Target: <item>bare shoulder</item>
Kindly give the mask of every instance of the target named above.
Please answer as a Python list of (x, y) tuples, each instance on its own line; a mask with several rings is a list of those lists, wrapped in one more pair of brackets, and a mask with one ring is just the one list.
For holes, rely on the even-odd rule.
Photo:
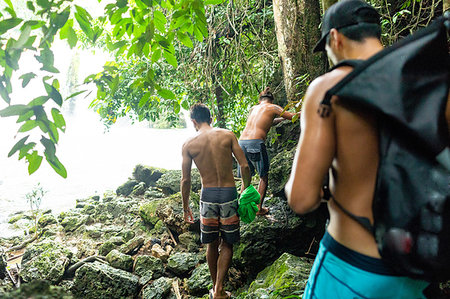
[(192, 143), (196, 138), (196, 136), (194, 136), (189, 138), (183, 143), (182, 150), (185, 151), (189, 150), (190, 146)]
[(219, 128), (214, 128), (214, 129), (217, 133), (227, 137), (234, 137), (234, 133), (231, 131), (227, 129)]

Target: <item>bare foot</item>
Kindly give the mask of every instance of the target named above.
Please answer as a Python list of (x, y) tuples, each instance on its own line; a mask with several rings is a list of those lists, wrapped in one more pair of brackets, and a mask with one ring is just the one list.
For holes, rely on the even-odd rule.
[(214, 294), (214, 299), (226, 299), (231, 298), (231, 293), (227, 291), (222, 291), (222, 293), (220, 294)]
[(261, 207), (257, 213), (256, 214), (257, 216), (261, 216), (266, 215), (269, 211), (269, 209), (264, 207)]

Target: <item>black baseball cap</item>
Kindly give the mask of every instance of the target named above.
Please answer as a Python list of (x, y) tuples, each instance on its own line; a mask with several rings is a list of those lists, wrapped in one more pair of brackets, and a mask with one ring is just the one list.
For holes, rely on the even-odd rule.
[(324, 51), (325, 49), (326, 38), (332, 28), (338, 29), (362, 23), (367, 23), (380, 24), (380, 16), (376, 10), (369, 4), (361, 0), (342, 0), (329, 7), (326, 11), (323, 18), (321, 32), (321, 38), (314, 48), (313, 52)]

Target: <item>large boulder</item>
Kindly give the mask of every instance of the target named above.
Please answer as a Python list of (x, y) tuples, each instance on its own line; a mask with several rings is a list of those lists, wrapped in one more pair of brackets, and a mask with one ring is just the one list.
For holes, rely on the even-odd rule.
[(133, 189), (131, 193), (131, 196), (139, 196), (144, 194), (146, 190), (146, 184), (143, 182), (141, 182), (139, 183), (133, 187)]
[(64, 219), (60, 222), (61, 226), (63, 226), (65, 232), (73, 232), (86, 222), (87, 217), (79, 215), (73, 215), (75, 216), (70, 216), (64, 217)]
[(144, 222), (152, 227), (159, 221), (159, 218), (156, 213), (158, 207), (162, 202), (163, 204), (163, 199), (155, 199), (141, 205), (139, 209), (139, 214), (141, 218)]
[[(300, 134), (300, 121), (293, 122), (286, 120), (272, 127), (270, 131), (268, 132), (266, 140), (266, 144), (269, 156), (272, 158), (278, 153), (284, 150), (288, 151), (292, 149), (297, 147), (298, 142)], [(292, 163), (292, 159), (290, 162)]]
[(30, 245), (23, 256), (22, 263), (21, 277), (24, 281), (29, 282), (40, 279), (47, 280), (53, 283), (59, 282), (63, 276), (66, 268), (69, 264), (73, 254), (60, 243), (48, 240), (43, 240), (45, 241)]
[[(174, 194), (180, 192), (181, 170), (169, 170), (156, 182), (156, 186), (161, 189), (164, 194), (169, 195)], [(200, 175), (198, 169), (193, 168), (191, 172), (191, 190), (194, 192), (198, 192), (201, 188), (201, 182)]]
[(139, 276), (144, 276), (150, 272), (152, 273), (152, 277), (155, 278), (160, 278), (164, 271), (164, 268), (162, 260), (153, 256), (145, 255), (141, 255), (136, 257), (135, 264), (134, 273)]
[(43, 215), (39, 218), (38, 223), (41, 228), (45, 227), (52, 224), (56, 224), (57, 223), (57, 219), (51, 214), (46, 214), (44, 215)]
[(208, 264), (205, 263), (195, 268), (191, 276), (187, 281), (187, 285), (189, 290), (189, 293), (195, 295), (199, 295), (204, 294), (208, 292), (208, 290), (212, 288), (212, 281), (209, 269)]
[(271, 192), (276, 196), (285, 197), (284, 188), (289, 178), (291, 172), (292, 166), (292, 162), (294, 158), (296, 152), (296, 148), (288, 149), (283, 149), (272, 158), (270, 163), (269, 180), (268, 186)]
[(113, 267), (117, 269), (120, 269), (126, 271), (131, 272), (133, 267), (133, 260), (131, 256), (122, 253), (117, 250), (114, 249), (107, 254), (106, 257), (107, 262)]
[(137, 296), (139, 285), (139, 278), (135, 275), (99, 262), (85, 264), (76, 271), (72, 291), (77, 298), (93, 299), (104, 298), (133, 298)]
[(138, 181), (134, 180), (129, 180), (123, 184), (116, 189), (116, 194), (119, 195), (127, 196), (130, 195), (133, 190), (134, 186), (138, 185)]
[(271, 265), (267, 267), (261, 272), (257, 276), (248, 289), (247, 293), (241, 294), (240, 298), (254, 298), (260, 295), (264, 294), (266, 298), (286, 298), (292, 296), (296, 296), (301, 297), (305, 288), (311, 268), (313, 260), (307, 258), (297, 257), (287, 253), (284, 253)]
[(143, 299), (166, 299), (169, 294), (171, 290), (172, 286), (173, 280), (165, 277), (162, 277), (152, 282), (151, 284), (144, 288), (143, 293)]
[(176, 253), (172, 255), (168, 258), (167, 264), (167, 268), (171, 271), (177, 275), (183, 275), (187, 274), (190, 270), (194, 269), (197, 264), (199, 263), (199, 259), (197, 254), (189, 253)]
[(233, 261), (237, 268), (249, 274), (257, 273), (269, 265), (285, 251), (297, 256), (301, 256), (309, 251), (313, 253), (318, 250), (318, 242), (323, 235), (327, 216), (327, 211), (326, 206), (322, 206), (314, 212), (301, 216), (296, 215), (289, 207), (283, 198), (273, 198), (265, 202), (265, 206), (269, 208), (270, 214), (264, 217), (257, 217), (251, 224), (243, 224), (241, 221), (241, 241), (234, 249)]
[(133, 171), (133, 177), (139, 182), (144, 182), (147, 186), (148, 187), (152, 186), (156, 186), (156, 182), (160, 179), (163, 174), (167, 172), (167, 170), (159, 168), (151, 167), (139, 164), (137, 165), (136, 165)]

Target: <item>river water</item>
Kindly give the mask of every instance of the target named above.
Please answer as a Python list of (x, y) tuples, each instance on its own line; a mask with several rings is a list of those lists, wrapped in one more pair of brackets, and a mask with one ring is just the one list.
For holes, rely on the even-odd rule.
[[(189, 123), (187, 129), (151, 129), (146, 122), (133, 124), (127, 119), (119, 119), (107, 133), (97, 114), (87, 107), (94, 97), (86, 98), (79, 96), (73, 104), (65, 103), (61, 109), (67, 124), (66, 132), (60, 134), (60, 140), (57, 149), (57, 156), (67, 169), (68, 175), (67, 179), (60, 178), (44, 159), (39, 170), (30, 176), (27, 171), (25, 160), (18, 161), (16, 153), (12, 158), (7, 158), (8, 153), (14, 144), (25, 135), (15, 136), (19, 127), (14, 118), (0, 118), (0, 238), (23, 233), (12, 230), (7, 221), (11, 214), (28, 209), (28, 205), (24, 197), (38, 182), (47, 192), (42, 200), (41, 209), (52, 209), (54, 214), (74, 206), (75, 200), (93, 195), (101, 195), (107, 190), (114, 190), (131, 176), (134, 166), (140, 164), (171, 169), (181, 169), (181, 148), (184, 141), (196, 132)], [(108, 57), (101, 53), (82, 51), (79, 55), (80, 65), (77, 75), (82, 79), (89, 74), (98, 72)], [(55, 51), (55, 65), (60, 67), (61, 74), (59, 78), (62, 91), (66, 89), (72, 52), (66, 47)], [(35, 91), (23, 90), (17, 81), (12, 98), (12, 104), (26, 104), (34, 97), (42, 93), (37, 84)], [(40, 67), (35, 64), (33, 57), (24, 57), (23, 72), (34, 71)], [(0, 102), (0, 109), (6, 107), (5, 102)], [(34, 136), (38, 143), (40, 136)], [(65, 98), (69, 95), (62, 92)]]

